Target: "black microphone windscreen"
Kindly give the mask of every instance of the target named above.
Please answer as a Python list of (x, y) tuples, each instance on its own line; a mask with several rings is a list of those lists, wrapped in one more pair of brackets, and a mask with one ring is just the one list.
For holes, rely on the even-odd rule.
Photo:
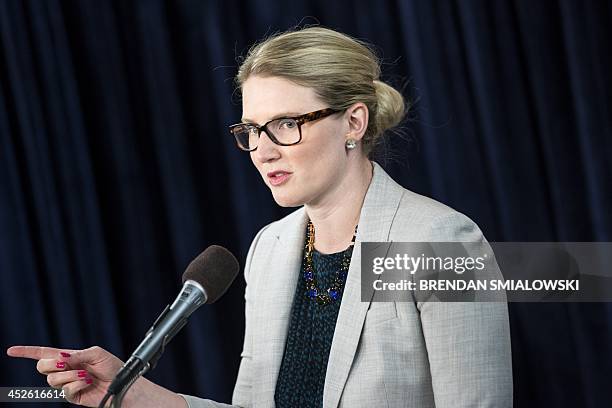
[(217, 245), (212, 245), (207, 248), (190, 263), (183, 274), (182, 279), (183, 283), (188, 280), (192, 280), (197, 282), (205, 289), (207, 296), (207, 304), (213, 303), (225, 293), (239, 272), (239, 263), (232, 253), (225, 248)]

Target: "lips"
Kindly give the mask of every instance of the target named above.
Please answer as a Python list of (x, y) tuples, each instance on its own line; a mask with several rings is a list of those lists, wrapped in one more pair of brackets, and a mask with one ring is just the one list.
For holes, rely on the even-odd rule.
[(276, 186), (283, 184), (288, 179), (289, 179), (292, 173), (282, 170), (276, 170), (274, 171), (268, 172), (267, 175), (269, 181), (271, 185)]

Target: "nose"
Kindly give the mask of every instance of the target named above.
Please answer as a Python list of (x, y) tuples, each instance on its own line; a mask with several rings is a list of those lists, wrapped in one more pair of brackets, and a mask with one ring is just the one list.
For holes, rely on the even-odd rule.
[(269, 137), (266, 130), (262, 130), (259, 137), (257, 149), (253, 152), (252, 152), (256, 159), (261, 162), (266, 162), (278, 159), (280, 156), (279, 146), (274, 143)]

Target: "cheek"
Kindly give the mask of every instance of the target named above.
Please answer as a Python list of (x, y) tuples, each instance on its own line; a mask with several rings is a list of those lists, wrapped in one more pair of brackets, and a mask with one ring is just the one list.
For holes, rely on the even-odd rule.
[(315, 189), (326, 188), (329, 184), (333, 184), (337, 178), (343, 171), (346, 160), (346, 156), (343, 144), (339, 145), (338, 141), (328, 140), (304, 150), (295, 152), (296, 163), (299, 159), (299, 168), (302, 169), (300, 180), (306, 185)]
[(291, 161), (301, 169), (303, 170), (303, 175), (307, 177), (318, 178), (321, 171), (326, 171), (339, 160), (335, 147), (328, 143), (320, 143), (322, 144), (305, 145), (300, 149), (296, 149), (292, 153)]
[(250, 158), (253, 164), (259, 172), (261, 170), (259, 161), (255, 158), (255, 152), (249, 152)]
[(312, 145), (308, 152), (309, 160), (312, 160), (311, 164), (315, 165), (323, 161), (328, 162), (340, 160), (345, 156), (344, 139), (341, 135), (341, 130), (338, 126), (330, 125), (311, 135), (307, 135), (312, 143), (309, 143)]
[(338, 135), (327, 135), (324, 140), (321, 141), (312, 152), (312, 156), (309, 158), (311, 166), (318, 167), (335, 168), (342, 165), (346, 158), (345, 150), (343, 141), (340, 141)]

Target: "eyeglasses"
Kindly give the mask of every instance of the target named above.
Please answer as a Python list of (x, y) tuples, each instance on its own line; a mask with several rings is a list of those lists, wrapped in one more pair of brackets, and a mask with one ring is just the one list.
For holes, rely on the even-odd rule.
[(242, 150), (251, 152), (257, 149), (260, 136), (262, 131), (265, 131), (271, 141), (278, 145), (287, 146), (298, 144), (302, 140), (301, 127), (302, 124), (324, 118), (333, 114), (342, 111), (329, 108), (325, 108), (295, 117), (284, 117), (271, 120), (261, 126), (251, 123), (240, 123), (229, 126), (229, 131), (235, 137), (238, 147)]

